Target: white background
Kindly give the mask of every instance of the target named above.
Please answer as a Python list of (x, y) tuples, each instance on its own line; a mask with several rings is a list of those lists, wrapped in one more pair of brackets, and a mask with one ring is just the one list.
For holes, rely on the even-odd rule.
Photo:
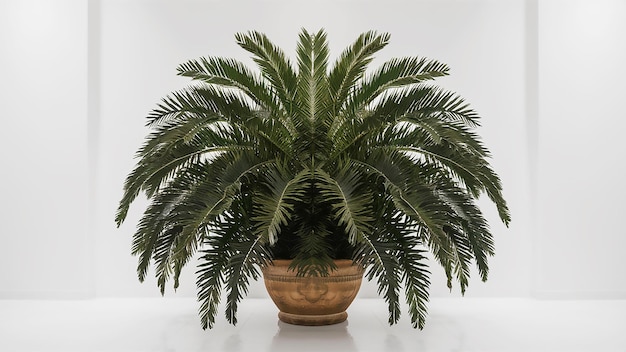
[[(496, 237), (496, 256), (490, 261), (491, 271), (488, 283), (472, 282), (466, 295), (478, 297), (626, 298), (623, 252), (626, 236), (621, 220), (626, 206), (623, 130), (625, 126), (623, 105), (626, 53), (626, 3), (618, 0), (547, 0), (319, 1), (244, 1), (0, 0), (0, 152), (1, 168), (0, 257), (0, 298), (52, 298), (158, 296), (154, 281), (138, 284), (135, 273), (136, 258), (129, 256), (132, 232), (145, 204), (137, 200), (125, 224), (117, 230), (113, 220), (125, 176), (134, 165), (133, 155), (147, 133), (144, 117), (164, 95), (188, 83), (174, 74), (178, 63), (204, 55), (234, 57), (249, 62), (246, 53), (234, 44), (234, 33), (253, 29), (264, 32), (289, 54), (293, 53), (299, 29), (326, 29), (335, 56), (362, 32), (372, 29), (391, 33), (391, 44), (379, 54), (373, 66), (391, 57), (422, 55), (450, 64), (452, 74), (439, 82), (460, 94), (484, 117), (479, 132), (493, 155), (492, 164), (502, 179), (514, 220), (508, 229), (499, 223), (493, 206), (485, 200), (484, 208)], [(195, 296), (194, 266), (188, 266), (177, 296)], [(433, 262), (433, 297), (449, 296), (442, 272)], [(374, 284), (364, 284), (361, 296), (376, 296)], [(262, 285), (255, 284), (249, 296), (265, 297)]]

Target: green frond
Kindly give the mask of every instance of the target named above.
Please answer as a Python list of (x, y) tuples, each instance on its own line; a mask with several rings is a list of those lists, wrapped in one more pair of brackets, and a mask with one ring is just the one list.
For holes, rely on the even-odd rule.
[(352, 159), (361, 160), (366, 159), (369, 154), (375, 149), (371, 148), (376, 145), (376, 141), (380, 139), (379, 136), (388, 128), (390, 124), (377, 116), (368, 113), (349, 120), (344, 120), (342, 124), (337, 124), (335, 129), (329, 137), (333, 142), (329, 152), (327, 163), (334, 163), (332, 162), (342, 163), (342, 160), (348, 160)]
[(235, 196), (230, 208), (212, 221), (203, 238), (200, 262), (197, 273), (198, 300), (201, 304), (199, 311), (203, 328), (212, 328), (214, 324), (218, 306), (221, 300), (221, 294), (225, 284), (227, 288), (234, 283), (227, 280), (227, 270), (232, 269), (231, 258), (240, 253), (241, 248), (234, 244), (248, 241), (254, 237), (252, 225), (249, 218), (246, 214), (251, 210), (250, 197), (246, 190), (247, 186), (243, 185), (244, 192)]
[(298, 134), (290, 130), (285, 125), (281, 123), (280, 119), (272, 118), (260, 113), (258, 115), (247, 121), (245, 125), (237, 125), (233, 128), (240, 130), (242, 134), (251, 138), (260, 156), (268, 158), (279, 158), (285, 160), (291, 158), (297, 158), (295, 150), (295, 140), (299, 138)]
[(435, 60), (430, 60), (425, 58), (411, 57), (405, 58), (394, 58), (385, 63), (376, 71), (361, 80), (356, 88), (348, 98), (343, 110), (349, 114), (353, 114), (361, 108), (366, 107), (378, 97), (388, 91), (395, 89), (417, 84), (437, 78), (448, 74), (449, 69), (446, 65)]
[[(239, 185), (235, 182), (228, 184), (220, 183), (214, 178), (204, 179), (208, 175), (206, 167), (196, 165), (193, 170), (187, 169), (184, 174), (176, 178), (154, 197), (138, 226), (133, 243), (133, 254), (141, 255), (137, 271), (142, 281), (150, 262), (151, 255), (155, 261), (157, 282), (163, 293), (166, 281), (170, 278), (176, 262), (185, 262), (193, 255), (205, 225), (211, 217), (219, 215), (230, 203), (234, 191)], [(197, 179), (201, 178), (202, 182), (198, 183)], [(214, 172), (212, 177), (218, 177)]]
[(424, 263), (427, 258), (423, 255), (424, 251), (417, 248), (410, 243), (401, 243), (402, 246), (398, 253), (399, 264), (403, 272), (403, 280), (405, 288), (405, 295), (406, 301), (409, 307), (409, 313), (413, 327), (422, 329), (425, 325), (427, 310), (427, 302), (429, 301), (430, 273), (428, 269), (428, 265)]
[(171, 149), (169, 153), (157, 153), (148, 155), (143, 158), (127, 178), (124, 186), (125, 192), (117, 211), (116, 220), (118, 227), (122, 223), (126, 216), (129, 209), (130, 205), (142, 190), (146, 192), (149, 198), (153, 195), (172, 177), (183, 170), (188, 166), (192, 166), (202, 161), (205, 155), (228, 152), (235, 152), (242, 151), (250, 147), (244, 146), (210, 147), (199, 149), (185, 145), (181, 145), (179, 148)]
[(429, 299), (430, 272), (426, 263), (425, 245), (422, 241), (423, 237), (420, 233), (421, 229), (415, 221), (396, 208), (391, 197), (386, 194), (381, 194), (376, 200), (376, 206), (377, 212), (376, 217), (375, 232), (379, 240), (392, 244), (389, 249), (396, 258), (404, 288), (406, 301), (409, 308), (409, 313), (413, 327), (422, 329), (425, 323), (427, 311), (427, 303)]
[(273, 44), (265, 34), (255, 31), (235, 34), (235, 38), (239, 46), (253, 55), (253, 59), (258, 65), (262, 75), (270, 84), (283, 108), (288, 114), (292, 112), (297, 83), (297, 76), (291, 64), (282, 50)]
[(293, 248), (297, 250), (297, 254), (290, 265), (290, 269), (295, 271), (297, 276), (308, 277), (312, 276), (316, 277), (329, 275), (331, 271), (336, 269), (336, 265), (333, 261), (333, 257), (328, 254), (332, 252), (331, 244), (327, 238), (333, 234), (320, 223), (307, 222), (303, 219), (303, 225), (294, 232), (298, 239)]
[(358, 81), (362, 79), (365, 72), (369, 64), (373, 60), (373, 55), (382, 49), (389, 43), (390, 35), (387, 33), (379, 34), (374, 31), (369, 31), (360, 35), (353, 44), (348, 47), (339, 57), (333, 66), (329, 74), (329, 85), (331, 97), (334, 97), (334, 105), (333, 112), (336, 116), (345, 103), (346, 99)]
[[(417, 119), (432, 116), (444, 121), (452, 123), (459, 121), (465, 125), (472, 128), (480, 126), (478, 115), (464, 99), (453, 92), (447, 91), (443, 89), (435, 87), (431, 87), (427, 92), (419, 101), (415, 101), (414, 106), (407, 113), (412, 114), (411, 119)], [(407, 95), (410, 96), (410, 91)]]
[[(138, 270), (141, 280), (149, 264), (149, 257), (154, 254), (158, 283), (162, 291), (177, 262), (186, 262), (194, 253), (204, 231), (204, 227), (225, 211), (230, 205), (240, 188), (242, 179), (256, 172), (259, 167), (268, 163), (258, 161), (244, 154), (225, 154), (209, 162), (205, 162), (186, 169), (165, 186), (154, 198), (138, 226), (133, 246), (133, 254), (141, 255)], [(165, 236), (170, 228), (178, 228), (174, 237)], [(155, 253), (155, 246), (161, 244), (159, 253)]]
[(147, 126), (151, 127), (162, 123), (167, 122), (171, 119), (183, 116), (189, 116), (204, 117), (208, 114), (218, 114), (223, 120), (231, 122), (241, 122), (252, 116), (252, 111), (251, 103), (244, 94), (240, 92), (204, 84), (200, 85), (192, 86), (174, 92), (162, 99), (158, 106), (149, 113), (148, 118)]
[(348, 244), (347, 240), (341, 241), (343, 230), (338, 228), (335, 222), (331, 220), (332, 209), (330, 204), (321, 194), (319, 185), (314, 175), (307, 175), (304, 192), (296, 204), (291, 221), (283, 229), (284, 234), (272, 250), (279, 256), (293, 259), (290, 268), (296, 272), (298, 276), (327, 276), (336, 267), (332, 259), (347, 257), (342, 253), (342, 247)]
[(260, 275), (256, 267), (265, 265), (270, 258), (270, 254), (264, 245), (261, 236), (247, 238), (230, 244), (234, 251), (225, 270), (227, 296), (226, 317), (228, 322), (234, 325), (237, 323), (237, 316), (238, 302), (248, 293), (249, 279), (257, 280)]
[(448, 275), (455, 274), (463, 292), (468, 283), (469, 275), (469, 267), (472, 257), (472, 253), (467, 242), (467, 238), (460, 235), (456, 238), (457, 233), (451, 230), (451, 222), (454, 227), (455, 216), (454, 209), (440, 197), (438, 191), (430, 183), (440, 186), (443, 182), (434, 182), (434, 177), (439, 177), (437, 168), (430, 168), (426, 165), (411, 165), (411, 162), (398, 153), (395, 159), (373, 156), (369, 162), (355, 162), (381, 178), (386, 190), (391, 197), (395, 206), (407, 216), (416, 222), (417, 226), (423, 228), (420, 232), (435, 256), (446, 270)]
[(395, 149), (424, 156), (426, 160), (446, 170), (450, 170), (457, 177), (477, 196), (477, 190), (484, 191), (487, 195), (495, 204), (501, 219), (507, 226), (510, 221), (510, 216), (508, 208), (502, 194), (502, 187), (501, 182), (498, 176), (484, 160), (477, 158), (474, 154), (459, 152), (445, 146), (424, 146), (423, 148), (407, 147), (399, 147)]
[(400, 305), (401, 273), (397, 258), (393, 254), (393, 250), (396, 244), (386, 242), (371, 240), (360, 243), (357, 247), (354, 260), (368, 266), (365, 276), (369, 282), (375, 278), (378, 287), (377, 294), (382, 295), (388, 306), (389, 316), (388, 321), (390, 325), (397, 323), (401, 316)]
[(300, 138), (296, 140), (299, 144), (298, 151), (308, 156), (304, 159), (310, 165), (314, 159), (318, 150), (325, 150), (324, 136), (330, 122), (331, 117), (329, 113), (330, 101), (327, 72), (328, 54), (328, 45), (325, 32), (321, 30), (315, 34), (311, 34), (302, 29), (296, 51), (298, 60), (297, 96), (293, 117), (299, 133)]
[(482, 280), (486, 282), (489, 270), (487, 261), (487, 257), (494, 255), (494, 248), (493, 237), (490, 231), (486, 220), (476, 205), (474, 199), (461, 189), (452, 185), (438, 189), (439, 197), (447, 203), (454, 212), (451, 223), (455, 224), (457, 236), (462, 236), (466, 238), (462, 240), (471, 250)]
[(420, 84), (404, 89), (394, 90), (382, 95), (380, 99), (372, 106), (372, 111), (373, 115), (386, 119), (388, 121), (398, 121), (404, 119), (415, 122), (419, 122), (423, 119), (434, 118), (447, 123), (458, 121), (469, 127), (473, 128), (479, 125), (479, 116), (462, 98), (451, 92), (446, 91), (434, 86), (422, 84)]
[(370, 207), (371, 197), (368, 192), (362, 192), (359, 188), (360, 175), (345, 169), (334, 177), (327, 173), (321, 170), (317, 170), (318, 184), (320, 188), (320, 193), (332, 206), (337, 223), (344, 228), (350, 243), (355, 244), (363, 241), (367, 241), (367, 234), (370, 230), (372, 220)]
[(278, 103), (273, 91), (266, 84), (261, 77), (258, 77), (241, 62), (237, 60), (229, 58), (211, 57), (203, 57), (196, 60), (190, 60), (180, 65), (177, 69), (179, 75), (191, 78), (209, 84), (239, 89), (241, 91), (256, 104), (265, 108), (269, 111), (279, 111)]
[(262, 171), (262, 185), (268, 189), (254, 194), (255, 198), (255, 203), (253, 219), (256, 225), (255, 234), (262, 239), (263, 244), (267, 243), (271, 246), (276, 243), (282, 227), (287, 225), (292, 216), (294, 205), (304, 194), (307, 185), (306, 180), (309, 175), (308, 170), (303, 171), (293, 177), (288, 170), (282, 167), (271, 167)]
[(197, 278), (196, 284), (198, 289), (197, 297), (200, 304), (199, 312), (203, 329), (210, 328), (214, 326), (217, 309), (221, 300), (222, 285), (225, 280), (224, 273), (226, 267), (231, 257), (230, 242), (233, 238), (232, 234), (237, 231), (233, 226), (226, 227), (223, 222), (222, 234), (208, 234), (205, 238), (202, 253), (196, 274)]
[(308, 120), (313, 121), (322, 117), (325, 107), (323, 104), (327, 103), (328, 95), (327, 68), (329, 52), (328, 51), (328, 45), (325, 32), (322, 30), (315, 34), (311, 34), (304, 30), (300, 33), (300, 39), (296, 50), (298, 61), (297, 89), (300, 108)]
[(480, 138), (462, 123), (457, 121), (451, 122), (442, 121), (436, 118), (422, 118), (415, 120), (410, 117), (403, 117), (395, 126), (393, 130), (383, 136), (380, 141), (380, 145), (414, 146), (416, 147), (440, 145), (461, 152), (461, 153), (474, 155), (474, 158), (481, 163), (485, 163), (490, 154), (483, 145)]

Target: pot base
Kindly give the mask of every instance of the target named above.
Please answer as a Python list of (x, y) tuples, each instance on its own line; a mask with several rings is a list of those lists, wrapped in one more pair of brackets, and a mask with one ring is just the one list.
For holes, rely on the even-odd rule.
[(337, 324), (343, 322), (347, 319), (348, 315), (346, 311), (342, 311), (344, 312), (330, 314), (320, 315), (309, 315), (297, 314), (282, 312), (278, 312), (278, 317), (281, 321), (289, 324), (309, 326), (315, 326), (330, 325)]

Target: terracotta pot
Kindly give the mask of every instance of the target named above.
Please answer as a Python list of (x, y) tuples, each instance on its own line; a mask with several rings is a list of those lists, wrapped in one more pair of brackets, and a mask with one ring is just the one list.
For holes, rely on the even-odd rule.
[(327, 325), (339, 323), (345, 321), (348, 317), (346, 310), (356, 296), (360, 288), (364, 272), (362, 267), (354, 265), (351, 260), (335, 260), (337, 270), (331, 272), (328, 277), (297, 277), (295, 272), (288, 270), (291, 260), (274, 260), (272, 265), (262, 269), (265, 285), (270, 296), (280, 311), (278, 315), (279, 319), (286, 323), (300, 325)]

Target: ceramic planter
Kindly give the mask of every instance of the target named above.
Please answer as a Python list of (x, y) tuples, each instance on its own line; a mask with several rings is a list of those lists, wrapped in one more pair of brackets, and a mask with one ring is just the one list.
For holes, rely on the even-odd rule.
[(297, 277), (295, 271), (287, 270), (292, 260), (274, 260), (272, 265), (266, 267), (262, 270), (266, 288), (270, 296), (280, 311), (278, 315), (279, 319), (285, 323), (310, 326), (335, 324), (345, 321), (348, 315), (346, 310), (356, 296), (360, 288), (364, 272), (363, 268), (353, 264), (352, 260), (336, 260), (335, 263), (338, 269), (334, 271), (327, 277)]

